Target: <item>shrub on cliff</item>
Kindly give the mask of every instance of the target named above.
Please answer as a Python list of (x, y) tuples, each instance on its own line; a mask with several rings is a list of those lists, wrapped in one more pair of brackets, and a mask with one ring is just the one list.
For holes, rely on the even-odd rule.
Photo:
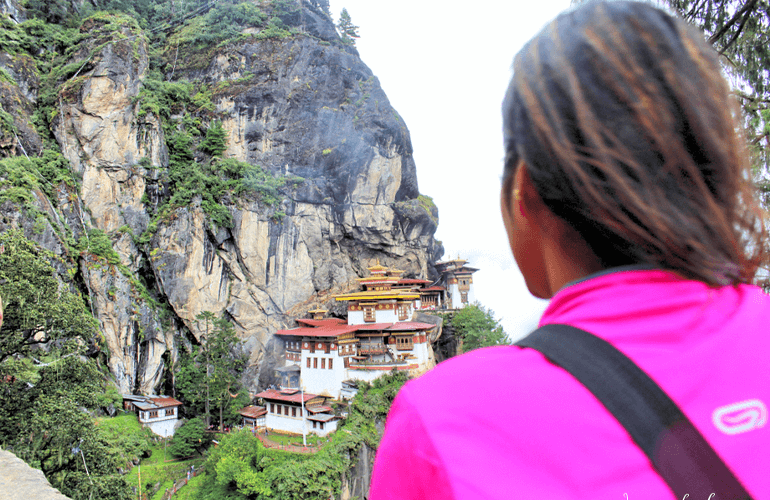
[(203, 421), (198, 418), (194, 418), (187, 422), (175, 432), (169, 451), (175, 456), (181, 458), (190, 456), (197, 451), (202, 448), (204, 442), (205, 432), (205, 425)]
[(465, 306), (454, 314), (451, 319), (451, 323), (454, 328), (456, 333), (462, 340), (462, 351), (465, 352), (483, 347), (499, 345), (508, 345), (511, 343), (500, 324), (494, 317), (494, 313), (477, 303)]

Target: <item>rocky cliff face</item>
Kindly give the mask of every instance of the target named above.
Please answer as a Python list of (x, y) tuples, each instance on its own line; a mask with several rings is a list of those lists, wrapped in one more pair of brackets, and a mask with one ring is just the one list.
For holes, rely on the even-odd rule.
[[(186, 42), (194, 19), (169, 27), (163, 41), (152, 37), (124, 16), (97, 15), (83, 22), (76, 45), (67, 52), (66, 68), (56, 83), (55, 100), (48, 97), (48, 129), (80, 182), (74, 186), (62, 183), (46, 193), (35, 189), (32, 204), (45, 219), (30, 218), (30, 211), (8, 199), (0, 205), (0, 229), (20, 225), (29, 236), (65, 257), (65, 265), (85, 293), (105, 335), (108, 363), (121, 392), (155, 392), (183, 347), (201, 340), (195, 317), (204, 310), (230, 318), (251, 356), (246, 382), (253, 391), (269, 373), (272, 333), (316, 305), (333, 306), (332, 294), (349, 289), (375, 260), (405, 270), (407, 276), (429, 277), (442, 250), (433, 238), (438, 217), (421, 206), (408, 130), (356, 50), (340, 43), (323, 2), (303, 0), (277, 12), (287, 36), (266, 36), (269, 26), (241, 27), (240, 35), (220, 45), (203, 47)], [(219, 122), (226, 132), (225, 148), (218, 156), (259, 166), (272, 177), (301, 179), (279, 189), (275, 202), (231, 192), (219, 198), (229, 224), (216, 223), (210, 216), (210, 207), (200, 193), (185, 204), (168, 204), (179, 184), (169, 181), (170, 137), (186, 127), (204, 131)], [(46, 131), (35, 127), (41, 74), (33, 57), (7, 50), (0, 55), (0, 67), (13, 77), (0, 81), (2, 109), (13, 111), (14, 126), (4, 127), (0, 150), (4, 155), (37, 154), (44, 148)], [(148, 107), (150, 72), (157, 81), (183, 84), (199, 107)], [(115, 254), (94, 251), (91, 245), (75, 253), (68, 241), (95, 241), (94, 228), (108, 235)], [(202, 164), (212, 159), (196, 148), (192, 161)], [(154, 69), (150, 53), (162, 54)], [(260, 7), (275, 15), (267, 1)]]

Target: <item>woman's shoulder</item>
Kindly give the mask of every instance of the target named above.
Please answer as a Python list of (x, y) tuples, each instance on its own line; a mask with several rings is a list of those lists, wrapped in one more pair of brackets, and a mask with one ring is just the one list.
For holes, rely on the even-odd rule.
[(476, 412), (485, 405), (505, 411), (526, 399), (536, 401), (543, 397), (543, 389), (560, 385), (574, 385), (568, 374), (552, 365), (538, 352), (513, 345), (482, 348), (443, 361), (430, 371), (407, 383), (402, 391), (402, 397), (413, 411), (425, 414), (428, 420), (435, 420), (447, 415), (451, 418), (464, 414)]

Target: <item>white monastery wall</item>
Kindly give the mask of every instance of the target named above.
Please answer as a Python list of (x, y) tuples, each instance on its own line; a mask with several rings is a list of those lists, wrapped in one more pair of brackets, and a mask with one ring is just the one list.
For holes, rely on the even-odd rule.
[[(301, 383), (303, 388), (306, 392), (310, 393), (339, 398), (342, 381), (345, 380), (345, 374), (344, 361), (341, 357), (337, 356), (337, 351), (333, 350), (328, 354), (318, 350), (314, 353), (302, 350), (303, 357), (301, 365)], [(332, 361), (332, 369), (328, 369), (330, 360)], [(310, 359), (310, 368), (307, 367), (308, 359)]]
[(449, 287), (449, 292), (451, 300), (450, 308), (454, 309), (458, 309), (463, 307), (461, 296), (458, 285), (456, 284), (450, 284)]
[(320, 430), (320, 423), (316, 423), (316, 427), (315, 430), (311, 424), (314, 422), (308, 421), (309, 432), (314, 433), (318, 435), (323, 437), (337, 430), (337, 420), (333, 420), (328, 422), (324, 423), (324, 428)]
[(357, 325), (365, 323), (364, 318), (363, 311), (348, 311), (348, 325)]
[(387, 310), (376, 310), (375, 315), (375, 323), (393, 323), (399, 321), (397, 315), (396, 311), (392, 309)]
[(350, 379), (362, 381), (371, 382), (380, 377), (390, 372), (387, 370), (372, 370), (348, 368), (348, 378)]
[(412, 353), (416, 358), (416, 360), (410, 360), (417, 363), (422, 366), (424, 366), (428, 364), (430, 357), (428, 342), (423, 342), (425, 343), (414, 344), (413, 348)]
[[(265, 424), (267, 428), (292, 433), (299, 434), (303, 434), (303, 420), (300, 414), (299, 407), (298, 410), (298, 417), (293, 417), (285, 415), (280, 415), (268, 412), (266, 415)], [(271, 403), (267, 402), (268, 408)]]
[(164, 438), (168, 437), (172, 437), (174, 434), (176, 425), (178, 422), (177, 418), (169, 418), (167, 419), (160, 419), (151, 421), (143, 424), (149, 427), (152, 432)]

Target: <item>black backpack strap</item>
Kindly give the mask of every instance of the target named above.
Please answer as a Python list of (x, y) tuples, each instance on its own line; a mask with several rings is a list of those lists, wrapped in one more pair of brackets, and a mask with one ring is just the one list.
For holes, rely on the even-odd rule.
[(677, 499), (751, 500), (749, 494), (705, 439), (667, 394), (643, 371), (632, 361), (609, 343), (586, 331), (566, 325), (554, 324), (540, 327), (515, 345), (537, 349), (551, 362), (569, 372), (597, 398), (628, 432), (637, 445), (647, 456), (655, 469), (667, 483)]

